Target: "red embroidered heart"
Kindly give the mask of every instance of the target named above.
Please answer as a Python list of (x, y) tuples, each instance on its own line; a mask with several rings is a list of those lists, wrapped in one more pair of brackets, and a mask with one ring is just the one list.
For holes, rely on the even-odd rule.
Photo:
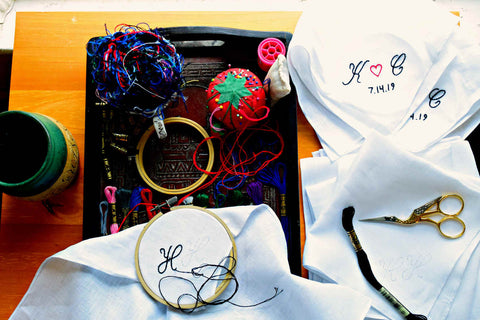
[(373, 74), (377, 77), (379, 77), (380, 74), (382, 70), (382, 65), (380, 64), (376, 64), (378, 65), (374, 65), (370, 66), (370, 70), (372, 73)]

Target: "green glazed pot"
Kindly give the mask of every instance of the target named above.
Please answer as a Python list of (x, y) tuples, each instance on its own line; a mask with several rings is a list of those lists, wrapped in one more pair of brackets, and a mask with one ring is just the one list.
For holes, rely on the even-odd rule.
[(78, 148), (70, 132), (56, 120), (42, 114), (19, 111), (7, 111), (0, 114), (0, 191), (10, 195), (34, 201), (46, 199), (61, 192), (72, 182), (78, 171)]

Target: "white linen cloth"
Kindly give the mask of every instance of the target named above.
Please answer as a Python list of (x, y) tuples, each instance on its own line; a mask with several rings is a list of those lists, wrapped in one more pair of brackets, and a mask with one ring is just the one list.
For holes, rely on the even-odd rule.
[[(351, 289), (336, 284), (321, 284), (289, 274), (286, 245), (280, 222), (274, 212), (266, 205), (216, 209), (212, 209), (227, 225), (235, 238), (238, 256), (235, 275), (239, 282), (239, 290), (231, 301), (241, 305), (253, 305), (275, 295), (274, 287), (284, 291), (271, 300), (254, 307), (243, 308), (227, 303), (215, 306), (207, 306), (190, 314), (186, 314), (167, 307), (151, 298), (144, 290), (137, 278), (134, 259), (135, 245), (144, 225), (137, 226), (113, 235), (87, 240), (66, 249), (47, 259), (39, 269), (29, 289), (11, 317), (12, 320), (29, 319), (209, 319), (363, 319), (369, 307), (369, 299)], [(228, 295), (233, 288), (230, 284), (224, 293)]]
[[(457, 17), (429, 1), (403, 1), (401, 5), (393, 0), (375, 0), (359, 1), (342, 0), (313, 2), (302, 14), (295, 30), (287, 55), (290, 74), (297, 90), (300, 105), (307, 119), (314, 129), (326, 153), (332, 160), (349, 153), (356, 152), (369, 131), (373, 129), (384, 135), (397, 134), (397, 140), (413, 151), (423, 150), (449, 135), (465, 138), (478, 124), (479, 88), (480, 48), (465, 26), (457, 27)], [(475, 120), (461, 126), (475, 114)]]
[[(480, 49), (475, 45), (464, 49), (458, 53), (445, 70), (438, 81), (429, 92), (421, 103), (413, 103), (418, 107), (402, 121), (403, 124), (392, 133), (398, 143), (403, 143), (409, 150), (416, 151), (425, 150), (450, 134), (463, 139), (478, 126), (478, 111), (480, 107), (480, 57)], [(467, 120), (468, 124), (462, 126)]]
[[(304, 262), (311, 279), (321, 282), (334, 282), (349, 286), (370, 296), (373, 300), (367, 319), (402, 319), (397, 311), (366, 282), (359, 270), (353, 249), (341, 225), (341, 212), (346, 206), (353, 205), (356, 209), (354, 225), (379, 281), (413, 312), (429, 315), (429, 319), (479, 319), (480, 301), (479, 275), (480, 255), (480, 217), (474, 212), (480, 203), (480, 180), (469, 144), (463, 140), (480, 122), (480, 48), (466, 26), (458, 27), (456, 17), (429, 1), (406, 1), (378, 0), (357, 1), (315, 1), (301, 16), (290, 44), (287, 57), (291, 76), (297, 90), (299, 103), (305, 116), (316, 132), (326, 156), (301, 160), (301, 167), (306, 238)], [(358, 219), (386, 215), (407, 216), (416, 208), (443, 193), (458, 192), (464, 197), (466, 205), (462, 217), (468, 227), (464, 237), (453, 241), (442, 238), (433, 225), (421, 224), (409, 228), (381, 223), (358, 222)]]
[[(344, 208), (353, 204), (355, 208), (354, 226), (378, 280), (398, 298), (411, 312), (430, 315), (429, 319), (476, 319), (471, 317), (458, 317), (458, 310), (462, 310), (462, 314), (479, 316), (480, 298), (478, 285), (480, 250), (480, 218), (478, 211), (480, 204), (480, 180), (468, 143), (464, 141), (438, 145), (420, 156), (398, 148), (392, 140), (371, 132), (357, 155), (345, 156), (332, 163), (325, 157), (302, 159), (301, 164), (306, 230), (307, 236), (304, 255), (304, 265), (312, 274), (311, 278), (320, 281), (330, 281), (349, 286), (372, 298), (372, 306), (378, 313), (369, 312), (372, 319), (398, 319), (402, 318), (391, 305), (368, 284), (360, 272), (352, 246), (341, 224), (341, 215)], [(439, 195), (452, 192), (459, 193), (466, 202), (460, 217), (466, 224), (466, 231), (462, 238), (453, 240), (442, 238), (434, 225), (423, 223), (408, 227), (384, 223), (359, 222), (358, 219), (390, 215), (405, 218), (416, 208)]]

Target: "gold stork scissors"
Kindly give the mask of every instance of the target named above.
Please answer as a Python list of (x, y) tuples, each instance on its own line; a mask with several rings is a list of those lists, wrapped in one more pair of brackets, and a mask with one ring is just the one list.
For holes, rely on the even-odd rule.
[[(438, 197), (430, 201), (414, 210), (409, 217), (405, 220), (400, 219), (394, 216), (386, 216), (366, 219), (362, 219), (359, 221), (384, 222), (396, 223), (404, 225), (412, 225), (421, 222), (427, 222), (435, 224), (440, 234), (445, 237), (451, 239), (456, 239), (462, 236), (466, 230), (465, 223), (457, 216), (463, 211), (464, 205), (463, 198), (457, 194), (447, 194)], [(443, 229), (442, 226), (447, 221), (451, 222), (452, 221), (462, 227), (462, 230), (457, 233), (452, 234)], [(448, 209), (444, 208), (442, 211), (441, 203), (447, 199), (454, 199), (458, 200), (453, 210), (449, 207)], [(431, 218), (434, 216), (440, 216), (440, 218), (434, 219)]]

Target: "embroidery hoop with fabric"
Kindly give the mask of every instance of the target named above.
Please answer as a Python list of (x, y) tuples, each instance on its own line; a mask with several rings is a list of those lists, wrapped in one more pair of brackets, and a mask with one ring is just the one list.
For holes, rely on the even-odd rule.
[(183, 310), (195, 309), (213, 301), (221, 295), (230, 283), (236, 265), (237, 251), (233, 235), (224, 221), (212, 212), (206, 209), (194, 206), (179, 206), (173, 208), (169, 213), (156, 215), (143, 229), (137, 241), (135, 253), (135, 265), (138, 278), (146, 292), (154, 299), (168, 306)]

